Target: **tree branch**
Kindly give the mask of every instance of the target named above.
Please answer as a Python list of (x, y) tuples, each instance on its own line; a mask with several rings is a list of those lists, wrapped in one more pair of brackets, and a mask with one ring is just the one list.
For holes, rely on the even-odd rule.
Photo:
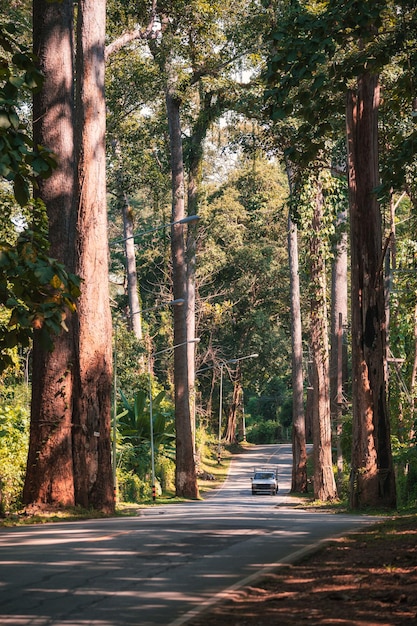
[(152, 5), (149, 23), (145, 28), (141, 29), (139, 27), (124, 33), (105, 48), (105, 59), (107, 60), (109, 56), (117, 52), (122, 48), (133, 41), (142, 40), (147, 41), (156, 39), (160, 33), (161, 29), (155, 27), (156, 23), (156, 0), (152, 0)]

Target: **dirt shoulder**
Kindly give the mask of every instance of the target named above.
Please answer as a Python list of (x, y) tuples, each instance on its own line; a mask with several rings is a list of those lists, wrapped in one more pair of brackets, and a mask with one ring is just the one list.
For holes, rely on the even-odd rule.
[(417, 624), (417, 514), (394, 517), (376, 525), (331, 541), (323, 546), (315, 553), (292, 565), (284, 565), (255, 584), (236, 591), (220, 604), (216, 605), (188, 622), (187, 626), (299, 626), (308, 621), (308, 625), (349, 626), (409, 626)]

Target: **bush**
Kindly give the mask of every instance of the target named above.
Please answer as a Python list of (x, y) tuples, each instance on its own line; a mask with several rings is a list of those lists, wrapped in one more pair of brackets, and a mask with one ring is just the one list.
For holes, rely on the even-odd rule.
[(161, 455), (159, 455), (156, 460), (155, 472), (156, 474), (157, 480), (160, 484), (162, 492), (170, 491), (175, 490), (175, 463), (170, 459)]
[[(139, 503), (142, 501), (152, 499), (152, 482), (150, 474), (142, 478), (133, 470), (117, 469), (117, 482), (118, 486), (119, 500), (123, 502), (134, 503)], [(157, 456), (155, 460), (155, 477), (156, 495), (160, 496), (163, 492), (175, 490), (175, 465), (173, 461), (163, 456)]]
[(393, 457), (396, 473), (397, 498), (399, 507), (414, 507), (417, 503), (417, 450), (415, 445), (411, 445), (407, 443), (400, 442), (397, 437), (393, 436), (391, 439), (392, 443)]
[(126, 471), (118, 469), (117, 472), (117, 479), (119, 500), (123, 502), (138, 503), (142, 500), (149, 499), (152, 497), (152, 487), (150, 482), (145, 482), (136, 474), (132, 471)]
[(282, 438), (282, 428), (279, 422), (270, 420), (258, 422), (247, 427), (246, 431), (246, 435), (248, 442), (256, 444), (261, 444), (274, 443)]
[(29, 437), (29, 411), (26, 401), (17, 397), (1, 401), (0, 406), (0, 513), (3, 514), (18, 510), (21, 505), (21, 495), (25, 476)]

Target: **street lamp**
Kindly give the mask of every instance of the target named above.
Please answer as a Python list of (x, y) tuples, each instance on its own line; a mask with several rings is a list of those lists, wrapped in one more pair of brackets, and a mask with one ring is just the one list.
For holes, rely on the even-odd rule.
[(191, 343), (198, 343), (201, 338), (194, 338), (190, 340), (158, 351), (153, 353), (149, 353), (148, 358), (148, 371), (149, 393), (149, 402), (150, 424), (151, 453), (152, 490), (152, 498), (154, 502), (156, 499), (156, 491), (155, 468), (155, 455), (154, 446), (153, 423), (153, 409), (152, 390), (151, 367), (151, 361), (154, 357)]
[[(178, 225), (185, 225), (200, 219), (200, 215), (191, 215), (175, 220), (169, 223), (165, 224), (143, 231), (131, 234), (129, 236), (114, 240), (109, 243), (110, 246), (119, 243), (125, 243), (134, 239), (155, 231)], [(173, 284), (174, 286), (174, 295), (187, 295), (182, 288), (180, 293), (175, 294), (176, 286), (175, 288), (176, 283), (174, 278)], [(180, 297), (173, 301), (173, 303), (182, 304), (185, 299)], [(134, 315), (141, 313), (141, 311), (132, 311), (130, 318), (132, 319)], [(174, 336), (175, 338), (176, 320), (176, 315), (174, 315)], [(171, 255), (174, 262), (176, 258), (173, 251)], [(185, 320), (183, 326), (185, 331), (184, 335), (186, 336)], [(175, 262), (173, 272), (175, 278), (175, 276)], [(150, 401), (152, 402), (151, 394), (150, 392)], [(187, 344), (191, 342), (183, 342)], [(153, 443), (153, 436), (152, 438), (152, 445)], [(173, 347), (179, 347), (178, 345)], [(174, 366), (174, 372), (176, 371)], [(153, 430), (152, 423), (151, 426)], [(174, 233), (173, 229), (172, 233)]]
[[(113, 444), (112, 449), (113, 471), (114, 499), (116, 501), (117, 497), (117, 482), (116, 462), (117, 452), (116, 448), (117, 430), (117, 322), (115, 328), (115, 345), (113, 369), (114, 370), (113, 379), (114, 388), (113, 393)], [(184, 299), (180, 298), (171, 301), (136, 311), (130, 315), (130, 318), (137, 314), (141, 314), (152, 310), (156, 310), (168, 306), (180, 306), (184, 303)], [(152, 417), (151, 418), (150, 429), (152, 434), (153, 429)], [(153, 447), (153, 435), (151, 438), (151, 444)]]

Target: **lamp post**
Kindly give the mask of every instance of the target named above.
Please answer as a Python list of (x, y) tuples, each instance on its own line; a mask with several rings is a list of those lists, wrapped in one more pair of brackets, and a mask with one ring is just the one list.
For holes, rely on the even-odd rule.
[(149, 393), (149, 402), (150, 424), (151, 453), (151, 464), (152, 486), (152, 498), (154, 502), (156, 499), (156, 491), (155, 468), (155, 454), (154, 447), (153, 424), (153, 412), (152, 389), (151, 366), (151, 361), (153, 358), (162, 354), (191, 343), (198, 343), (201, 338), (194, 338), (190, 340), (158, 351), (153, 353), (149, 353), (148, 358), (148, 371)]
[[(179, 246), (179, 232), (183, 233), (183, 229), (176, 228), (201, 219), (199, 215), (191, 215), (177, 219), (181, 215), (173, 213), (173, 220), (169, 223), (165, 224), (143, 231), (131, 234), (122, 238), (110, 241), (110, 245), (121, 243), (131, 242), (137, 238), (161, 229), (171, 227), (171, 255), (173, 266), (173, 286), (174, 296), (178, 302), (180, 300), (184, 301), (187, 297), (187, 292), (185, 276), (185, 257), (183, 247), (183, 243)], [(176, 312), (174, 315), (174, 340), (179, 345), (183, 345), (190, 342), (182, 342), (187, 336), (187, 332), (186, 315)], [(178, 359), (176, 354), (174, 365), (174, 380), (176, 412), (176, 421), (179, 414), (182, 415), (181, 407), (177, 407), (177, 400), (178, 396), (177, 391), (180, 386), (178, 380), (180, 376), (180, 365), (186, 360)], [(187, 395), (182, 397), (187, 401), (189, 412), (189, 384), (187, 387)], [(138, 313), (141, 311), (133, 311), (132, 316)]]
[[(115, 346), (113, 364), (113, 383), (114, 387), (113, 394), (113, 443), (112, 450), (113, 472), (114, 500), (116, 503), (117, 497), (117, 483), (116, 460), (117, 455), (116, 452), (117, 426), (117, 327), (117, 322), (115, 325)], [(180, 306), (184, 303), (184, 299), (180, 298), (164, 303), (143, 309), (135, 312), (130, 315), (130, 318), (137, 314), (145, 313), (152, 310), (156, 310), (168, 306)], [(153, 429), (152, 418), (150, 418), (150, 426), (151, 434)], [(153, 446), (153, 435), (151, 438), (151, 446)], [(150, 402), (152, 402), (152, 397), (150, 392)]]

